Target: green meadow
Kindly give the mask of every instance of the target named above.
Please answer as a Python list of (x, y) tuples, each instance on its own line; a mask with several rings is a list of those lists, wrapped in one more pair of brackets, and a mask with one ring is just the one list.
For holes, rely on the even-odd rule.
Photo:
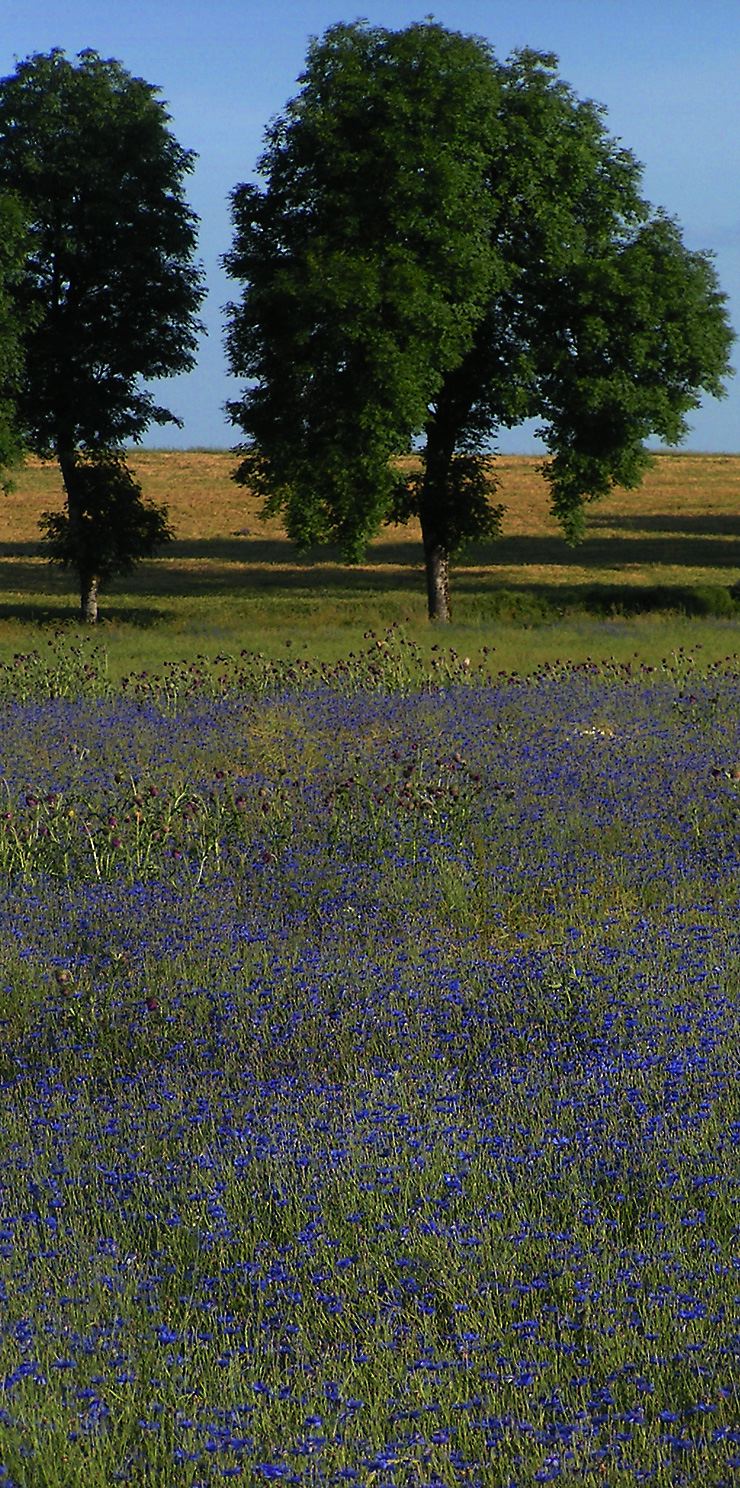
[(571, 551), (553, 529), (534, 461), (501, 461), (502, 495), (511, 512), (499, 544), (469, 552), (453, 571), (454, 624), (443, 631), (427, 624), (417, 533), (386, 531), (353, 570), (328, 551), (298, 557), (230, 480), (226, 453), (137, 455), (144, 492), (168, 502), (177, 538), (167, 555), (111, 589), (94, 633), (77, 626), (72, 585), (37, 556), (37, 515), (61, 496), (54, 468), (29, 463), (5, 506), (0, 619), (0, 1488), (216, 1488), (225, 1481), (337, 1488), (521, 1488), (557, 1481), (565, 1488), (731, 1488), (740, 1467), (737, 1370), (737, 1072), (740, 861), (739, 457), (661, 457), (644, 489), (596, 507), (587, 543)]

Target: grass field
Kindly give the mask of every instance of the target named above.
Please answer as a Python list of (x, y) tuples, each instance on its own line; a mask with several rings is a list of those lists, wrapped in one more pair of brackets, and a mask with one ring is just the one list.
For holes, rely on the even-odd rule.
[[(547, 490), (533, 458), (501, 458), (495, 466), (502, 482), (499, 498), (508, 509), (500, 542), (468, 551), (453, 570), (453, 624), (445, 642), (472, 651), (495, 643), (502, 668), (527, 669), (555, 656), (656, 657), (697, 642), (696, 613), (716, 616), (699, 628), (705, 655), (713, 660), (734, 649), (737, 614), (731, 595), (740, 582), (740, 456), (662, 455), (639, 492), (619, 492), (591, 509), (588, 539), (577, 549), (568, 548), (548, 510)], [(440, 640), (427, 625), (419, 533), (412, 529), (386, 528), (369, 550), (366, 563), (347, 569), (331, 549), (298, 556), (275, 522), (263, 525), (254, 501), (230, 479), (235, 460), (227, 452), (138, 452), (131, 461), (146, 495), (169, 506), (177, 540), (164, 557), (144, 565), (132, 579), (117, 581), (103, 601), (103, 635), (114, 673), (175, 657), (246, 647), (277, 654), (287, 639), (333, 660), (359, 644), (365, 631), (399, 622), (426, 649)], [(57, 468), (29, 461), (5, 502), (0, 549), (0, 655), (7, 655), (28, 639), (29, 627), (74, 621), (75, 598), (70, 578), (51, 571), (38, 555), (38, 516), (62, 502)]]
[[(226, 455), (142, 455), (138, 471), (149, 494), (169, 501), (181, 536), (174, 553), (114, 590), (100, 633), (80, 635), (66, 585), (34, 557), (36, 515), (59, 496), (51, 468), (26, 470), (9, 509), (0, 656), (0, 1488), (216, 1488), (226, 1480), (331, 1488), (518, 1488), (558, 1481), (565, 1488), (732, 1488), (740, 1468), (736, 1217), (740, 858), (740, 666), (737, 616), (680, 614), (703, 589), (710, 599), (737, 583), (737, 459), (662, 459), (644, 493), (602, 506), (591, 545), (572, 555), (550, 529), (532, 462), (508, 462), (513, 516), (503, 542), (456, 570), (459, 622), (442, 635), (425, 624), (419, 557), (409, 534), (380, 540), (361, 569), (295, 559), (277, 529), (263, 534), (229, 479)], [(674, 610), (630, 614), (625, 595), (665, 590)]]
[(280, 686), (259, 696), (243, 684), (188, 698), (73, 696), (2, 703), (4, 799), (0, 825), (0, 931), (2, 1163), (0, 1167), (0, 1482), (4, 1488), (211, 1488), (225, 1480), (381, 1488), (523, 1488), (536, 1483), (731, 1487), (738, 1467), (733, 1193), (737, 1130), (739, 670), (623, 676), (575, 667), (535, 679), (399, 691)]

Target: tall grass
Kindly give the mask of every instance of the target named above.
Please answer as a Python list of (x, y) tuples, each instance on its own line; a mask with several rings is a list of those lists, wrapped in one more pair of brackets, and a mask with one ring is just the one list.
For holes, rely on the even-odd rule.
[(0, 1483), (18, 1488), (279, 1481), (310, 1484), (410, 1485), (573, 1483), (731, 1484), (738, 1466), (733, 1210), (739, 880), (740, 669), (677, 652), (660, 666), (552, 664), (527, 677), (442, 650), (429, 659), (405, 636), (390, 631), (338, 664), (240, 655), (137, 674), (115, 687), (94, 641), (27, 654), (1, 672), (4, 801), (0, 805), (0, 1095), (3, 1102), (0, 1252)]

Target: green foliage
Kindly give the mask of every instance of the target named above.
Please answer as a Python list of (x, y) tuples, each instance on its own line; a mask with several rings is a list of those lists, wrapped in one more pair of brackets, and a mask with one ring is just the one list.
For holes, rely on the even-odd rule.
[(95, 577), (101, 584), (117, 574), (130, 572), (141, 559), (151, 556), (158, 547), (171, 541), (173, 534), (169, 526), (167, 509), (143, 499), (141, 489), (118, 452), (102, 451), (76, 463), (77, 501), (73, 517), (69, 511), (44, 513), (41, 522), (46, 550), (51, 561)]
[[(419, 516), (428, 564), (444, 565), (461, 540), (494, 532), (498, 515), (489, 506), (478, 459), (499, 430), (535, 415), (553, 457), (547, 468), (556, 513), (570, 539), (581, 535), (584, 504), (618, 484), (637, 485), (648, 461), (643, 442), (651, 433), (677, 443), (703, 391), (721, 395), (732, 336), (710, 258), (685, 249), (677, 225), (641, 198), (641, 166), (605, 130), (602, 110), (557, 78), (555, 57), (524, 49), (501, 64), (486, 43), (427, 22), (395, 32), (361, 23), (331, 27), (310, 49), (299, 93), (269, 130), (259, 167), (265, 186), (239, 185), (233, 193), (234, 244), (225, 261), (229, 274), (243, 286), (242, 301), (229, 307), (227, 347), (232, 372), (250, 383), (229, 414), (247, 437), (236, 478), (253, 486), (300, 546), (332, 538), (354, 559), (382, 520)], [(422, 475), (400, 490), (390, 462), (421, 440)]]
[(19, 203), (11, 195), (0, 195), (0, 481), (6, 468), (16, 462), (20, 455), (21, 445), (17, 423), (16, 401), (22, 366), (22, 323), (15, 295), (17, 284), (22, 275), (26, 251), (26, 237), (22, 211)]
[(678, 444), (687, 432), (685, 415), (699, 404), (701, 390), (723, 396), (722, 380), (732, 339), (710, 257), (685, 249), (676, 223), (660, 213), (605, 257), (573, 266), (568, 277), (569, 344), (562, 355), (552, 357), (549, 372), (543, 369), (548, 428), (543, 432), (555, 457), (544, 469), (553, 491), (553, 507), (569, 537), (577, 539), (583, 528), (583, 499), (594, 500), (616, 486), (637, 487), (650, 460), (642, 442), (650, 435), (658, 435), (668, 444)]
[(265, 190), (242, 184), (233, 192), (234, 246), (225, 261), (231, 277), (248, 285), (243, 304), (230, 309), (227, 347), (232, 371), (256, 383), (229, 411), (251, 442), (239, 474), (283, 512), (292, 538), (303, 545), (332, 535), (353, 558), (387, 512), (395, 480), (387, 464), (392, 454), (410, 448), (411, 436), (427, 419), (429, 399), (471, 344), (473, 330), (501, 269), (486, 226), (486, 173), (500, 128), (497, 116), (498, 80), (484, 45), (427, 24), (390, 34), (381, 28), (339, 25), (311, 45), (302, 91), (268, 133), (260, 170), (268, 181)]
[(117, 452), (126, 440), (138, 440), (150, 423), (180, 422), (168, 409), (157, 404), (141, 382), (186, 371), (193, 365), (198, 327), (196, 313), (203, 297), (201, 273), (193, 262), (196, 220), (182, 196), (183, 177), (192, 169), (193, 155), (178, 145), (168, 128), (168, 115), (150, 85), (91, 50), (80, 53), (75, 66), (59, 49), (30, 57), (0, 83), (0, 188), (16, 192), (28, 223), (29, 245), (15, 303), (30, 325), (23, 338), (24, 365), (17, 391), (18, 423), (25, 442), (36, 454), (58, 458), (67, 494), (67, 512), (44, 517), (51, 559), (73, 567), (79, 576), (82, 613), (88, 621), (96, 621), (98, 581), (129, 568), (169, 535), (164, 514), (144, 505)]
[[(443, 532), (444, 546), (449, 553), (458, 553), (472, 540), (492, 540), (498, 536), (505, 509), (502, 505), (491, 506), (490, 496), (497, 483), (488, 470), (488, 463), (484, 455), (460, 454), (453, 457), (446, 468), (445, 481), (437, 522)], [(399, 479), (393, 491), (393, 501), (387, 520), (391, 524), (405, 524), (413, 518), (421, 519), (428, 501), (428, 466)]]
[(19, 403), (23, 428), (30, 447), (44, 456), (79, 447), (110, 448), (140, 437), (150, 422), (178, 422), (168, 410), (157, 405), (139, 382), (186, 371), (193, 365), (198, 325), (194, 318), (203, 295), (200, 272), (193, 264), (196, 222), (182, 195), (182, 181), (193, 165), (193, 154), (180, 148), (168, 128), (169, 118), (153, 87), (88, 49), (73, 63), (56, 49), (29, 57), (0, 82), (0, 190), (13, 190), (24, 204), (31, 242), (19, 301), (37, 308), (38, 322), (25, 340), (26, 366)]

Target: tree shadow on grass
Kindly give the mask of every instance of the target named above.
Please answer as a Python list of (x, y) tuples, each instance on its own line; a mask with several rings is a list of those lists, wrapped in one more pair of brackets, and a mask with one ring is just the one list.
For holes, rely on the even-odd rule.
[[(740, 567), (740, 544), (727, 534), (740, 528), (740, 519), (651, 517), (591, 518), (591, 528), (602, 525), (610, 531), (592, 532), (582, 545), (571, 549), (560, 535), (514, 536), (470, 547), (452, 566), (452, 598), (466, 602), (467, 613), (556, 616), (574, 608), (597, 614), (636, 613), (659, 609), (694, 613), (734, 614), (733, 598), (719, 577), (715, 586), (600, 583), (598, 573), (626, 566), (633, 570), (666, 564), (696, 568)], [(387, 594), (418, 596), (425, 590), (421, 544), (409, 539), (381, 539), (369, 548), (365, 563), (346, 565), (336, 547), (323, 546), (300, 555), (287, 539), (238, 536), (221, 539), (177, 541), (131, 575), (119, 579), (101, 598), (101, 621), (151, 629), (174, 613), (167, 601), (197, 599), (239, 601), (281, 596), (288, 603), (309, 604), (321, 597), (341, 607), (342, 600), (381, 600)], [(29, 542), (0, 544), (0, 618), (38, 624), (79, 623), (74, 579), (37, 560), (38, 548)], [(672, 520), (700, 531), (699, 536), (643, 536), (646, 523), (658, 534)], [(533, 576), (537, 566), (559, 570), (559, 583), (539, 583)], [(569, 582), (568, 569), (593, 571), (593, 582)], [(516, 570), (516, 578), (502, 581), (500, 569)], [(631, 535), (614, 537), (613, 527), (621, 524)], [(708, 527), (717, 532), (715, 539), (707, 535)]]
[(0, 559), (20, 558), (21, 557), (30, 558), (34, 557), (38, 559), (43, 557), (39, 544), (31, 542), (0, 542)]
[[(715, 513), (703, 515), (685, 514), (678, 512), (638, 515), (588, 514), (588, 529), (606, 528), (612, 531), (642, 533), (682, 534), (687, 536), (699, 538), (720, 538), (729, 541), (740, 540), (740, 516), (733, 513)], [(740, 505), (740, 487), (737, 494)]]
[[(501, 567), (540, 565), (596, 569), (660, 565), (693, 567), (740, 567), (740, 519), (689, 519), (671, 529), (671, 518), (655, 517), (642, 520), (604, 518), (590, 522), (584, 542), (572, 548), (560, 534), (502, 536), (499, 540), (470, 545), (454, 563), (455, 572), (472, 566)], [(255, 569), (278, 569), (285, 579), (317, 569), (327, 582), (341, 585), (343, 575), (349, 588), (354, 584), (351, 575), (368, 568), (418, 570), (422, 564), (421, 544), (410, 540), (378, 540), (369, 547), (364, 561), (357, 565), (346, 565), (337, 547), (321, 546), (301, 555), (287, 539), (238, 538), (176, 541), (161, 554), (171, 569), (174, 564), (206, 561)], [(628, 535), (614, 536), (614, 527), (624, 528)], [(646, 537), (646, 529), (655, 534)]]
[[(470, 567), (523, 567), (539, 565), (596, 569), (661, 565), (694, 567), (740, 567), (740, 516), (711, 514), (704, 517), (678, 514), (621, 516), (589, 513), (586, 537), (580, 545), (571, 548), (560, 533), (503, 536), (498, 540), (470, 545), (453, 564), (456, 574)], [(411, 538), (380, 538), (369, 547), (363, 563), (347, 566), (337, 546), (321, 545), (300, 554), (287, 538), (235, 535), (222, 538), (175, 540), (138, 571), (149, 579), (154, 572), (171, 575), (180, 569), (176, 587), (198, 584), (193, 564), (212, 564), (215, 578), (202, 580), (209, 591), (215, 582), (235, 579), (234, 570), (249, 570), (256, 587), (262, 587), (262, 572), (281, 584), (307, 583), (356, 589), (358, 573), (364, 575), (360, 583), (378, 582), (378, 570), (399, 569), (415, 573), (422, 568), (421, 544)], [(51, 573), (37, 544), (29, 542), (0, 542), (0, 588), (39, 590), (41, 576)]]
[(507, 618), (524, 623), (543, 623), (558, 619), (570, 613), (584, 613), (597, 618), (627, 617), (661, 612), (732, 619), (740, 618), (740, 584), (731, 589), (720, 584), (605, 584), (584, 582), (576, 584), (510, 584), (503, 585), (477, 583), (474, 574), (459, 574), (452, 594), (465, 608), (467, 617), (481, 619)]
[[(53, 629), (78, 628), (82, 623), (74, 596), (70, 596), (66, 602), (52, 603), (46, 602), (35, 604), (20, 600), (6, 603), (0, 602), (0, 621), (18, 622), (41, 629)], [(104, 595), (99, 612), (98, 628), (102, 630), (107, 624), (126, 625), (143, 629), (153, 629), (171, 617), (172, 611), (165, 607), (127, 606), (105, 603)], [(90, 627), (90, 634), (94, 633), (96, 627)]]
[[(481, 564), (495, 568), (540, 566), (597, 570), (662, 566), (694, 568), (740, 567), (740, 541), (724, 533), (720, 537), (660, 535), (645, 536), (643, 527), (636, 527), (634, 536), (614, 536), (613, 529), (602, 533), (593, 530), (590, 523), (582, 543), (570, 547), (561, 536), (514, 535), (483, 545), (470, 545), (456, 566), (456, 570)], [(609, 522), (610, 529), (617, 524)]]

